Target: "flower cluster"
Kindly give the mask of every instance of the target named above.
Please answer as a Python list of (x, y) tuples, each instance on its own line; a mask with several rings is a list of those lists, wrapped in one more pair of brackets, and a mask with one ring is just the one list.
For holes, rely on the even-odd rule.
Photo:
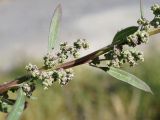
[(139, 61), (144, 61), (143, 53), (140, 51), (134, 50), (136, 49), (133, 49), (129, 50), (122, 51), (122, 53), (121, 53), (123, 57), (122, 57), (124, 62), (127, 62), (131, 65), (129, 66), (133, 66), (137, 64), (137, 61), (141, 60)]
[[(81, 49), (87, 49), (89, 46), (86, 40), (84, 39), (78, 39), (77, 41), (73, 43), (73, 46), (69, 46), (67, 42), (61, 43), (60, 45), (60, 49), (58, 53), (54, 55), (48, 53), (48, 54), (44, 56), (44, 64), (45, 70), (40, 69), (35, 65), (30, 64), (25, 67), (26, 70), (30, 73), (33, 78), (41, 80), (42, 84), (44, 87), (44, 89), (48, 89), (55, 81), (60, 81), (58, 82), (62, 85), (66, 85), (69, 81), (73, 79), (74, 74), (72, 69), (65, 69), (59, 68), (61, 69), (56, 69), (56, 66), (60, 64), (65, 62), (69, 57), (72, 57), (77, 58)], [(26, 96), (30, 96), (31, 86), (28, 84), (24, 84), (23, 87), (24, 92), (25, 90)]]
[(74, 73), (73, 75), (73, 70), (72, 69), (68, 69), (64, 70), (65, 69), (61, 69), (55, 74), (53, 75), (56, 76), (56, 80), (58, 80), (61, 85), (66, 85), (69, 81), (73, 79)]
[[(48, 87), (49, 87), (56, 81), (60, 81), (58, 82), (62, 85), (66, 85), (69, 81), (73, 79), (74, 73), (73, 75), (73, 70), (71, 69), (67, 69), (65, 70), (61, 68), (61, 69), (50, 71), (41, 71), (37, 69), (31, 69), (36, 66), (34, 65), (28, 64), (30, 65), (26, 66), (26, 70), (30, 72), (33, 78), (34, 77), (36, 79), (38, 79), (42, 81), (42, 85), (44, 86), (44, 89), (48, 89)], [(26, 96), (30, 96), (31, 86), (27, 84), (25, 84), (24, 83), (23, 88), (26, 94)]]
[(117, 48), (115, 49), (119, 50), (119, 54), (118, 54), (114, 52), (112, 53), (114, 58), (114, 59), (111, 60), (109, 66), (110, 67), (111, 66), (120, 68), (118, 67), (122, 67), (120, 66), (125, 63), (129, 63), (130, 66), (133, 66), (137, 64), (137, 61), (141, 60), (142, 62), (144, 60), (142, 52), (138, 51), (134, 49), (126, 50), (122, 50)]
[(72, 57), (77, 58), (79, 56), (79, 52), (81, 49), (85, 49), (89, 48), (89, 46), (86, 40), (84, 39), (78, 39), (77, 41), (73, 43), (73, 46), (69, 46), (67, 42), (62, 43), (60, 44), (60, 48), (59, 52), (55, 55), (54, 56), (48, 53), (45, 57), (44, 55), (44, 63), (45, 67), (50, 68), (54, 67), (58, 64), (64, 63), (66, 59), (67, 60), (70, 56), (74, 56)]
[(31, 83), (24, 83), (22, 86), (22, 90), (23, 90), (26, 96), (30, 98), (32, 95), (32, 93), (35, 89), (35, 84)]
[(47, 53), (43, 58), (44, 62), (44, 65), (48, 68), (54, 67), (56, 64), (55, 59), (56, 61), (56, 56), (50, 55), (52, 54)]
[(152, 10), (154, 15), (156, 16), (160, 16), (160, 5), (158, 4), (153, 4), (155, 5), (151, 6), (151, 10)]
[(127, 39), (128, 45), (134, 47), (141, 44), (142, 43), (147, 43), (149, 39), (149, 35), (147, 31), (143, 30), (141, 31), (139, 30), (137, 31), (133, 34), (128, 36)]
[(144, 18), (140, 18), (140, 20), (139, 18), (137, 22), (141, 28), (141, 30), (143, 30), (147, 31), (151, 26), (150, 27), (150, 22), (146, 19)]
[(30, 72), (32, 77), (36, 77), (40, 75), (40, 72), (37, 66), (36, 65), (32, 65), (30, 62), (25, 68), (26, 70)]
[(128, 45), (134, 47), (142, 43), (147, 43), (148, 39), (149, 41), (149, 36), (148, 31), (151, 27), (152, 26), (156, 28), (160, 26), (160, 5), (156, 4), (155, 4), (151, 7), (151, 11), (152, 10), (154, 15), (155, 15), (154, 19), (151, 21), (149, 21), (144, 18), (140, 18), (137, 22), (139, 25), (139, 30), (137, 31), (133, 34), (127, 37)]
[(155, 27), (156, 28), (160, 26), (160, 5), (156, 4), (155, 4), (151, 7), (151, 11), (152, 10), (154, 15), (155, 15), (154, 19), (151, 21), (151, 25)]
[(95, 65), (99, 65), (101, 62), (99, 61), (103, 60), (107, 61), (105, 63), (108, 68), (113, 67), (119, 68), (125, 63), (129, 63), (130, 66), (132, 66), (136, 65), (139, 60), (142, 61), (144, 61), (143, 54), (142, 52), (138, 51), (135, 49), (126, 50), (118, 46), (114, 46), (113, 50), (109, 51), (108, 53), (104, 54), (104, 59), (100, 59), (100, 57), (98, 57), (91, 62), (91, 63)]
[(39, 79), (43, 81), (42, 84), (44, 85), (44, 89), (48, 89), (48, 87), (49, 87), (54, 83), (52, 82), (58, 81), (60, 81), (58, 82), (62, 85), (66, 85), (69, 81), (73, 79), (74, 73), (73, 75), (73, 71), (72, 69), (68, 69), (64, 70), (65, 69), (58, 69), (60, 70), (55, 70), (47, 72), (45, 71), (41, 72), (41, 76), (40, 74)]
[[(132, 66), (136, 65), (139, 60), (144, 62), (143, 53), (135, 49), (134, 47), (143, 43), (147, 43), (149, 39), (149, 35), (148, 31), (151, 26), (149, 21), (148, 21), (144, 18), (142, 18), (137, 21), (138, 25), (139, 23), (139, 28), (136, 32), (132, 34), (127, 37), (127, 42), (123, 44), (118, 45), (114, 45), (114, 47), (108, 52), (104, 54), (104, 58), (102, 59), (100, 59), (101, 56), (96, 58), (93, 60), (92, 60), (91, 64), (98, 65), (102, 62), (100, 61), (106, 61), (106, 65), (109, 69), (111, 67), (115, 67), (119, 68), (125, 63), (129, 63), (130, 66)], [(124, 49), (125, 46), (128, 46), (128, 50)]]

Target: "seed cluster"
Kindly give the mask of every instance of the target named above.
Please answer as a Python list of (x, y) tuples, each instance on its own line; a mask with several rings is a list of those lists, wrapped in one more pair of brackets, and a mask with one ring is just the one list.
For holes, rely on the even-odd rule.
[[(40, 70), (36, 65), (28, 64), (25, 68), (31, 75), (33, 78), (41, 80), (42, 84), (44, 87), (44, 89), (48, 89), (55, 81), (60, 81), (58, 82), (62, 85), (66, 85), (69, 81), (73, 79), (74, 76), (73, 71), (72, 69), (62, 69), (62, 68), (57, 70), (56, 67), (58, 65), (65, 62), (67, 59), (71, 57), (76, 58), (79, 56), (79, 51), (82, 49), (86, 49), (90, 47), (85, 39), (78, 39), (77, 41), (73, 43), (73, 46), (69, 46), (67, 42), (61, 43), (60, 45), (60, 49), (58, 53), (54, 55), (53, 55), (50, 53), (49, 53), (43, 57), (44, 61), (44, 66), (45, 70)], [(24, 84), (23, 87), (23, 89), (26, 94), (26, 96), (30, 96), (32, 91), (31, 90), (31, 86), (28, 84)]]

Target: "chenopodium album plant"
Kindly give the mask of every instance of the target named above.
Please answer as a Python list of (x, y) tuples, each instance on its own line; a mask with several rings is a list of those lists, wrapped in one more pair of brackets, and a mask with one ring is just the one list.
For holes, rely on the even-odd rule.
[[(0, 85), (0, 108), (1, 112), (9, 113), (6, 120), (18, 120), (25, 107), (26, 98), (32, 98), (32, 94), (35, 89), (37, 84), (41, 83), (45, 90), (54, 84), (54, 82), (59, 82), (61, 86), (68, 84), (74, 77), (74, 73), (72, 67), (87, 63), (91, 66), (98, 68), (106, 72), (110, 75), (118, 79), (142, 90), (148, 92), (152, 93), (150, 87), (144, 82), (135, 76), (123, 70), (119, 69), (124, 63), (128, 63), (131, 67), (137, 64), (138, 61), (144, 61), (143, 52), (137, 50), (136, 47), (137, 46), (148, 42), (149, 36), (154, 35), (160, 33), (160, 4), (154, 4), (151, 9), (155, 17), (150, 21), (143, 17), (142, 11), (141, 14), (141, 18), (137, 20), (138, 26), (131, 26), (124, 29), (118, 32), (115, 36), (112, 43), (109, 45), (83, 57), (79, 58), (79, 51), (83, 49), (88, 49), (90, 44), (84, 39), (79, 39), (70, 45), (66, 42), (60, 44), (58, 53), (54, 53), (54, 48), (57, 37), (61, 16), (61, 7), (59, 4), (55, 10), (53, 18), (51, 22), (49, 38), (48, 43), (48, 53), (43, 57), (44, 63), (43, 67), (39, 67), (30, 63), (25, 67), (28, 74), (14, 80), (10, 82), (6, 83)], [(17, 100), (12, 100), (8, 94), (8, 91), (17, 92)]]

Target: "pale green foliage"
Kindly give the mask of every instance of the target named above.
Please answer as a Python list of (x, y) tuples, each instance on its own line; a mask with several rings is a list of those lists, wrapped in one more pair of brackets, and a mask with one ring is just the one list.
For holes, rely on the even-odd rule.
[(50, 29), (49, 37), (48, 44), (48, 50), (49, 52), (54, 48), (56, 39), (57, 39), (58, 33), (60, 22), (62, 12), (61, 7), (61, 5), (58, 5), (54, 12), (54, 14), (51, 22)]
[(109, 71), (107, 71), (107, 73), (117, 79), (127, 83), (144, 91), (152, 93), (151, 89), (150, 88), (146, 83), (135, 76), (125, 71), (121, 70), (120, 69), (111, 67)]
[(12, 110), (11, 111), (8, 115), (7, 120), (19, 120), (20, 117), (24, 109), (25, 100), (25, 96), (23, 91), (21, 87), (18, 92), (17, 100), (16, 101), (15, 105), (14, 105)]

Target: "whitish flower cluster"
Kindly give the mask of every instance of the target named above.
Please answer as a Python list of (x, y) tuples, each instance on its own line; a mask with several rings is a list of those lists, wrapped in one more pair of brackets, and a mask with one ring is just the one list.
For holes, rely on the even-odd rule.
[(151, 7), (151, 11), (152, 10), (154, 15), (155, 15), (154, 19), (151, 21), (151, 25), (155, 27), (156, 28), (160, 26), (160, 5), (159, 4), (155, 4)]
[[(69, 81), (73, 79), (74, 73), (73, 75), (73, 70), (71, 69), (65, 69), (67, 70), (62, 69), (50, 71), (43, 71), (37, 70), (39, 69), (33, 69), (33, 67), (35, 68), (35, 65), (28, 64), (30, 65), (26, 66), (26, 70), (30, 72), (33, 78), (34, 77), (36, 79), (37, 79), (41, 80), (42, 84), (44, 87), (44, 89), (48, 89), (48, 87), (49, 87), (56, 81), (60, 81), (58, 82), (62, 85), (66, 85)], [(27, 84), (26, 83), (23, 87), (24, 90), (27, 96), (30, 96), (30, 93), (29, 95), (31, 87), (32, 86), (30, 86)]]
[(132, 66), (136, 65), (139, 60), (142, 61), (144, 61), (143, 54), (142, 52), (135, 50), (137, 49), (124, 50), (124, 49), (120, 47), (114, 46), (113, 50), (109, 51), (108, 53), (104, 54), (104, 59), (100, 59), (99, 57), (98, 57), (92, 61), (92, 64), (96, 65), (100, 64), (100, 62), (101, 60), (105, 60), (106, 62), (106, 67), (111, 68), (109, 67), (114, 67), (119, 68), (125, 63), (129, 63), (130, 66)]
[(27, 97), (31, 97), (32, 95), (32, 93), (35, 89), (35, 84), (33, 83), (24, 83), (22, 86), (22, 88), (24, 92)]
[(52, 54), (47, 53), (43, 58), (44, 61), (44, 65), (48, 68), (54, 67), (57, 63), (56, 60), (57, 59), (56, 56), (50, 55)]
[[(103, 63), (106, 62), (108, 68), (113, 67), (121, 67), (121, 65), (125, 63), (129, 63), (130, 66), (135, 66), (133, 65), (137, 64), (137, 61), (144, 61), (143, 54), (142, 52), (135, 50), (137, 49), (132, 49), (139, 45), (143, 43), (147, 43), (149, 40), (149, 29), (153, 28), (154, 27), (156, 28), (160, 26), (160, 5), (156, 4), (152, 6), (151, 9), (152, 10), (154, 15), (155, 15), (154, 19), (152, 21), (148, 21), (148, 20), (142, 17), (143, 18), (138, 19), (137, 23), (138, 23), (139, 26), (137, 31), (132, 34), (127, 36), (126, 42), (123, 43), (119, 45), (117, 45), (110, 49), (111, 50), (103, 55), (105, 56), (100, 56), (94, 59), (90, 64), (98, 67), (99, 65), (101, 68), (101, 63), (103, 60)], [(124, 46), (127, 46), (128, 48), (128, 50), (126, 50), (125, 51)]]
[(137, 23), (138, 23), (141, 29), (142, 30), (143, 30), (147, 31), (151, 26), (149, 21), (148, 20), (144, 18), (139, 18), (141, 19), (138, 19)]
[(147, 43), (149, 39), (149, 35), (147, 31), (143, 30), (141, 31), (139, 30), (137, 31), (133, 34), (128, 36), (127, 39), (128, 45), (134, 47), (141, 44), (142, 43)]
[(160, 16), (160, 5), (158, 4), (153, 4), (155, 5), (151, 6), (151, 10), (152, 10), (154, 15), (159, 16)]
[(79, 56), (79, 52), (81, 49), (85, 49), (89, 48), (89, 46), (86, 40), (84, 39), (78, 39), (77, 41), (73, 43), (73, 46), (68, 45), (68, 43), (66, 42), (60, 44), (60, 49), (58, 53), (54, 55), (49, 54), (49, 53), (45, 56), (44, 57), (44, 64), (46, 68), (50, 68), (54, 67), (59, 64), (66, 62), (64, 61), (66, 60), (71, 56), (75, 58), (77, 58)]
[(37, 66), (36, 65), (32, 65), (30, 62), (25, 68), (26, 70), (30, 72), (32, 77), (36, 77), (40, 75), (40, 72)]
[(61, 85), (66, 85), (69, 81), (73, 79), (74, 76), (73, 71), (72, 69), (68, 69), (64, 70), (65, 69), (61, 69), (58, 71), (59, 72), (55, 74), (56, 78), (56, 80), (58, 80)]
[[(73, 46), (69, 46), (67, 42), (61, 43), (60, 45), (60, 49), (58, 53), (54, 55), (50, 54), (45, 55), (43, 59), (44, 59), (44, 64), (45, 70), (41, 70), (35, 65), (30, 64), (25, 67), (26, 70), (30, 73), (32, 77), (38, 79), (42, 81), (42, 85), (44, 86), (44, 89), (48, 89), (55, 81), (60, 81), (58, 82), (62, 85), (66, 85), (69, 81), (73, 79), (73, 73), (72, 69), (65, 69), (67, 70), (61, 69), (55, 70), (56, 68), (56, 66), (60, 64), (65, 62), (69, 57), (72, 57), (77, 58), (81, 49), (87, 49), (89, 46), (86, 40), (84, 39), (78, 39), (77, 41), (73, 43)], [(24, 86), (24, 92), (25, 90), (27, 94), (29, 97), (29, 93), (26, 91), (30, 91), (29, 86), (25, 85)], [(51, 68), (54, 69), (54, 70), (51, 70)]]
[(73, 79), (74, 73), (73, 75), (73, 71), (72, 69), (68, 69), (64, 70), (65, 69), (58, 69), (60, 70), (55, 70), (47, 72), (43, 71), (39, 77), (39, 79), (43, 81), (42, 84), (44, 85), (44, 89), (48, 89), (48, 87), (49, 87), (56, 81), (60, 81), (58, 82), (62, 85), (66, 85), (69, 81)]
[[(149, 21), (144, 18), (142, 18), (137, 21), (138, 25), (139, 23), (139, 28), (136, 32), (132, 34), (127, 37), (127, 42), (123, 44), (117, 45), (116, 45), (108, 52), (104, 54), (104, 58), (102, 59), (100, 59), (100, 57), (95, 58), (91, 63), (92, 64), (97, 65), (101, 63), (101, 61), (106, 61), (106, 65), (108, 68), (113, 67), (117, 67), (117, 68), (121, 67), (124, 63), (129, 63), (130, 66), (132, 66), (136, 65), (139, 60), (144, 62), (143, 53), (134, 49), (133, 48), (143, 43), (147, 43), (149, 39), (149, 36), (148, 31), (151, 26)], [(125, 51), (124, 46), (128, 46), (129, 47), (127, 51), (126, 49)]]
[(134, 49), (130, 50), (121, 51), (123, 52), (121, 53), (123, 57), (122, 57), (124, 62), (127, 62), (131, 65), (129, 66), (133, 66), (137, 64), (137, 61), (141, 60), (139, 61), (144, 61), (143, 53), (140, 51), (138, 51)]

